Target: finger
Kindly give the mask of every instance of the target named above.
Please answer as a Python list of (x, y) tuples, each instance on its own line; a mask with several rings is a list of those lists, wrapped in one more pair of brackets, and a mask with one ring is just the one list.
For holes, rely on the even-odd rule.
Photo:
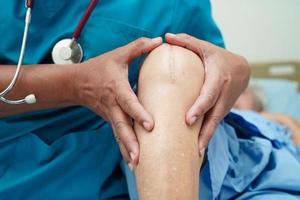
[(154, 121), (152, 117), (144, 108), (139, 101), (136, 95), (131, 88), (129, 82), (125, 81), (120, 83), (119, 83), (117, 87), (117, 95), (118, 93), (117, 100), (118, 104), (120, 105), (123, 111), (124, 111), (145, 129), (145, 130), (150, 131), (153, 129), (154, 125)]
[(217, 114), (213, 111), (212, 111), (205, 116), (201, 129), (199, 136), (199, 151), (201, 156), (203, 156), (203, 154), (208, 145), (208, 144), (214, 133), (218, 125), (222, 118), (220, 117), (219, 116), (217, 112)]
[(225, 81), (222, 80), (219, 76), (215, 75), (211, 76), (210, 74), (206, 74), (205, 80), (199, 96), (196, 100), (195, 102), (189, 110), (186, 115), (186, 120), (187, 124), (191, 126), (192, 125), (196, 122), (199, 117), (203, 117), (206, 112), (212, 108), (215, 104), (221, 92)]
[(113, 128), (114, 136), (116, 140), (117, 144), (118, 143), (120, 151), (123, 157), (123, 158), (128, 165), (132, 172), (134, 169), (134, 165), (130, 162), (132, 162), (130, 156), (125, 147), (123, 143), (121, 143), (121, 141), (119, 137), (119, 135), (118, 137), (115, 133), (116, 131), (114, 130), (114, 126)]
[(151, 39), (142, 37), (132, 42), (127, 45), (120, 48), (124, 55), (125, 53), (125, 58), (127, 62), (129, 62), (134, 59), (142, 55), (151, 51), (155, 48), (162, 44), (162, 38), (160, 37), (155, 38)]
[(120, 150), (122, 155), (124, 159), (127, 164), (130, 163), (131, 163), (131, 161), (129, 153), (126, 149), (123, 143), (120, 142), (119, 145)]
[(112, 124), (113, 134), (115, 139), (119, 146), (119, 148), (123, 157), (123, 158), (127, 164), (131, 162), (130, 156), (128, 151), (126, 149), (124, 145), (121, 141), (120, 137), (117, 134), (117, 132), (114, 126)]
[[(124, 159), (131, 171), (135, 171), (134, 170), (137, 164), (134, 164), (131, 160), (130, 156), (127, 151), (123, 143), (120, 143), (119, 145), (121, 153), (122, 154)], [(126, 158), (123, 156), (126, 155)]]
[(167, 33), (165, 36), (167, 43), (175, 45), (184, 47), (191, 50), (196, 53), (202, 58), (202, 51), (201, 47), (203, 44), (204, 43), (200, 40), (194, 37), (184, 33), (177, 34)]
[(228, 103), (229, 95), (228, 91), (226, 87), (224, 87), (224, 89), (217, 100), (217, 102), (213, 108), (207, 112), (204, 119), (199, 136), (199, 148), (200, 154), (204, 151), (220, 122), (230, 110), (231, 108), (231, 103)]
[(122, 155), (124, 160), (125, 160), (126, 163), (130, 163), (131, 161), (129, 153), (126, 149), (124, 145), (121, 141), (120, 137), (118, 136), (116, 136), (116, 131), (114, 127), (113, 126), (113, 130), (115, 137), (116, 141), (118, 144)]
[[(138, 161), (139, 149), (138, 141), (134, 131), (131, 123), (127, 115), (122, 111), (120, 107), (116, 106), (112, 108), (111, 114), (112, 118), (111, 122), (115, 133), (120, 139), (120, 146), (121, 148), (123, 144), (125, 149), (121, 149), (123, 155), (125, 155), (124, 159), (125, 159), (127, 163), (129, 162), (136, 165)], [(128, 161), (128, 157), (129, 155), (130, 159)]]

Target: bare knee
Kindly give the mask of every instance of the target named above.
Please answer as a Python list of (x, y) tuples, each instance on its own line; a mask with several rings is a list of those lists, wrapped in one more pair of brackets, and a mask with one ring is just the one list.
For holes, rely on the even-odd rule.
[(155, 49), (149, 54), (144, 63), (142, 67), (140, 72), (139, 83), (145, 82), (152, 79), (151, 83), (159, 82), (159, 84), (174, 84), (176, 85), (187, 84), (192, 81), (194, 85), (195, 82), (202, 82), (204, 77), (204, 70), (202, 62), (200, 58), (196, 54), (189, 50), (181, 47), (167, 44), (163, 44)]
[[(147, 107), (149, 106), (149, 111), (155, 113), (167, 112), (169, 111), (164, 109), (174, 109), (178, 112), (187, 110), (195, 100), (199, 94), (204, 80), (204, 68), (201, 59), (196, 54), (191, 51), (181, 47), (163, 44), (150, 53), (143, 64), (140, 72), (138, 86), (138, 96), (142, 103)], [(165, 103), (169, 105), (177, 104), (173, 106), (165, 107), (161, 105), (156, 105), (160, 103)]]

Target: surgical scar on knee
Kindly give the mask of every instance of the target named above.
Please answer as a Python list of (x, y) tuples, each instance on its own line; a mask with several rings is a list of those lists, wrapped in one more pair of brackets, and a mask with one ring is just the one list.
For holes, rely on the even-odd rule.
[(170, 49), (169, 56), (169, 71), (171, 82), (171, 83), (175, 83), (176, 79), (175, 68), (176, 67), (175, 64), (175, 57), (173, 47), (170, 45), (168, 45), (169, 51)]

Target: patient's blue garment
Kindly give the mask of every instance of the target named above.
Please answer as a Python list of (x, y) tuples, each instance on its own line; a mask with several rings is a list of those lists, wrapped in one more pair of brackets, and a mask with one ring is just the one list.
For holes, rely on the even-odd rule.
[[(284, 127), (278, 125), (267, 120), (256, 113), (252, 112), (233, 111), (236, 113), (230, 113), (219, 126), (209, 145), (207, 153), (207, 160), (201, 173), (200, 180), (200, 199), (233, 199), (274, 200), (295, 200), (300, 198), (300, 150), (294, 145)], [(137, 199), (137, 193), (135, 189), (135, 183), (133, 175), (123, 163), (123, 167), (126, 172), (130, 194), (132, 199)]]

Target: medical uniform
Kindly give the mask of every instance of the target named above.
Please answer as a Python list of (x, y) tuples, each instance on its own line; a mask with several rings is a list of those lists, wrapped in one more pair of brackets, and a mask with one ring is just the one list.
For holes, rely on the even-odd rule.
[[(133, 175), (128, 169), (122, 158), (117, 145), (113, 138), (111, 126), (101, 118), (86, 108), (80, 107), (67, 107), (69, 108), (42, 110), (0, 119), (0, 200), (28, 199), (32, 200), (49, 199), (129, 199), (137, 199)], [(257, 135), (251, 136), (252, 132), (248, 130), (249, 134), (243, 135), (247, 129), (252, 126), (237, 115), (232, 114), (227, 117), (228, 121), (221, 124), (210, 144), (208, 150), (208, 158), (200, 178), (202, 199), (227, 199), (231, 198), (248, 199), (257, 194), (262, 195), (262, 199), (282, 199), (282, 197), (293, 199), (300, 191), (300, 173), (294, 175), (296, 168), (300, 166), (296, 156), (296, 148), (285, 140), (272, 143), (270, 138), (262, 135), (260, 129), (255, 130)], [(221, 34), (211, 18), (210, 4), (208, 0), (172, 0), (168, 1), (154, 0), (101, 0), (88, 21), (79, 39), (84, 51), (84, 60), (88, 59), (126, 44), (142, 36), (149, 37), (163, 36), (167, 32), (184, 32), (223, 47)], [(51, 51), (56, 42), (63, 38), (70, 38), (89, 3), (89, 0), (54, 0), (48, 1), (36, 0), (32, 13), (32, 21), (29, 33), (27, 47), (28, 47), (23, 64), (51, 63)], [(23, 1), (8, 1), (0, 0), (0, 33), (2, 37), (0, 48), (0, 64), (16, 64), (19, 54), (19, 47), (21, 43), (25, 11)], [(137, 80), (138, 69), (141, 59), (137, 59), (131, 66), (129, 77), (132, 87)], [(273, 134), (278, 132), (281, 138), (285, 138), (280, 131), (275, 132), (276, 128), (267, 133)], [(242, 126), (239, 121), (245, 122)]]

